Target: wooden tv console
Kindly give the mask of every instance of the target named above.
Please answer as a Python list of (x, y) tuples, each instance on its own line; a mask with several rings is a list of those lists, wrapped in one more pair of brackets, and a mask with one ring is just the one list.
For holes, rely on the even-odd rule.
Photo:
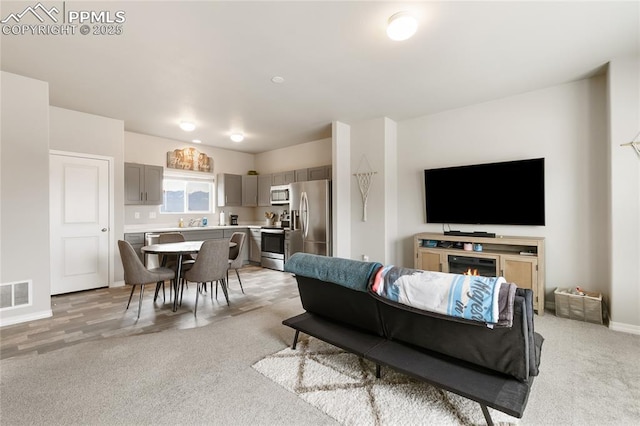
[[(500, 236), (494, 237), (446, 235), (439, 233), (419, 233), (414, 236), (415, 268), (430, 271), (449, 272), (449, 256), (461, 256), (495, 260), (495, 276), (503, 276), (508, 282), (512, 282), (523, 288), (528, 288), (534, 291), (534, 308), (539, 315), (544, 315), (545, 282), (544, 257), (544, 238), (532, 237), (514, 237)], [(482, 245), (482, 251), (464, 250), (464, 243), (478, 244)]]

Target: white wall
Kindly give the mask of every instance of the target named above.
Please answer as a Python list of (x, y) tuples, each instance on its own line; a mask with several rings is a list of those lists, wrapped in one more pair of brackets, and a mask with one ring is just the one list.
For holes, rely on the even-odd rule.
[(611, 274), (609, 278), (611, 285), (611, 329), (640, 333), (640, 159), (631, 147), (619, 145), (632, 141), (640, 130), (640, 56), (614, 59), (610, 61), (608, 69), (609, 109), (609, 122), (610, 200), (611, 235), (610, 248)]
[(32, 305), (25, 307), (0, 310), (0, 325), (6, 325), (51, 316), (50, 295), (49, 232), (49, 102), (48, 83), (4, 72), (0, 73), (1, 100), (0, 115), (2, 120), (1, 129), (0, 206), (1, 213), (0, 230), (0, 284), (32, 280)]
[[(124, 161), (128, 162), (163, 166), (167, 172), (166, 164), (167, 152), (188, 147), (195, 147), (198, 151), (203, 152), (212, 158), (213, 174), (226, 173), (245, 175), (249, 170), (255, 170), (255, 155), (251, 154), (217, 148), (205, 145), (188, 143), (131, 132), (124, 132), (124, 138), (125, 142)], [(181, 216), (185, 219), (201, 217), (201, 215), (175, 214), (160, 214), (158, 206), (129, 206), (125, 207), (125, 225), (148, 224), (154, 224), (176, 226)], [(255, 221), (256, 209), (245, 207), (235, 207), (231, 208), (224, 208), (225, 213), (238, 214), (240, 223)], [(156, 219), (149, 218), (149, 213), (156, 213)], [(217, 223), (213, 215), (209, 219), (212, 224)], [(140, 219), (135, 219), (135, 212), (140, 213)], [(204, 174), (193, 173), (204, 177)]]
[[(402, 241), (399, 262), (411, 268), (414, 264), (412, 238), (416, 232), (442, 232), (441, 225), (425, 224), (423, 170), (428, 168), (541, 157), (546, 158), (546, 227), (511, 226), (454, 226), (462, 231), (486, 231), (504, 235), (526, 235), (546, 237), (546, 298), (551, 301), (554, 287), (581, 286), (594, 291), (607, 292), (609, 261), (606, 249), (607, 231), (606, 80), (601, 76), (525, 94), (405, 121), (398, 123), (398, 173), (399, 237)], [(496, 194), (514, 184), (505, 180), (505, 188), (496, 188)], [(495, 208), (509, 208), (497, 202)]]
[(332, 138), (324, 139), (303, 143), (293, 146), (260, 153), (255, 155), (255, 166), (257, 171), (262, 174), (274, 173), (306, 168), (329, 165), (332, 164)]
[(123, 121), (55, 107), (50, 107), (50, 149), (54, 150), (108, 157), (113, 158), (113, 202), (112, 211), (113, 217), (112, 242), (110, 256), (110, 285), (123, 279), (123, 271), (117, 247), (117, 240), (123, 238), (124, 215), (124, 170), (123, 166), (124, 156), (124, 125)]
[(351, 228), (352, 224), (351, 207), (352, 203), (351, 192), (351, 129), (349, 125), (335, 120), (332, 124), (332, 231), (333, 257), (351, 258), (352, 254), (351, 244), (352, 240), (352, 235)]
[[(352, 124), (350, 139), (350, 170), (349, 177), (351, 212), (351, 259), (362, 259), (365, 255), (369, 260), (389, 264), (395, 262), (395, 247), (397, 239), (397, 167), (396, 122), (384, 117)], [(354, 173), (375, 172), (370, 185), (367, 203), (367, 220), (363, 221), (363, 201), (358, 183)]]

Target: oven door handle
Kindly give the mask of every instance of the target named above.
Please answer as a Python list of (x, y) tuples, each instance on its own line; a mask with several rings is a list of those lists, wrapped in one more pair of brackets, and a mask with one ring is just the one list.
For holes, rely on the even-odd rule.
[(276, 234), (284, 234), (284, 230), (280, 229), (261, 229), (261, 233)]

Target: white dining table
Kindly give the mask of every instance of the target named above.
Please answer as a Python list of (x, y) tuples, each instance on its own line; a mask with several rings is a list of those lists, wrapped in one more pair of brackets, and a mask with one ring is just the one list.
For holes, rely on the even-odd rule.
[[(144, 254), (173, 255), (177, 256), (176, 275), (173, 286), (174, 286), (174, 295), (173, 312), (176, 312), (178, 307), (178, 297), (179, 281), (182, 274), (182, 263), (185, 255), (194, 254), (198, 253), (204, 241), (186, 241), (182, 242), (174, 242), (170, 243), (154, 244), (142, 247), (141, 250)], [(235, 247), (237, 243), (229, 241), (229, 247)]]

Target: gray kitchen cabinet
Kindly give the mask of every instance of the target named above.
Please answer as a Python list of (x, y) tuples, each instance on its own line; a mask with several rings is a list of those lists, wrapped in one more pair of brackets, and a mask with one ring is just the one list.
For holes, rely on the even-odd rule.
[(249, 228), (249, 240), (248, 238), (249, 245), (249, 262), (256, 264), (260, 264), (261, 260), (261, 230), (258, 228)]
[(295, 171), (286, 171), (284, 172), (274, 173), (272, 176), (272, 185), (276, 186), (277, 185), (284, 185), (295, 182), (296, 180), (295, 181), (296, 174), (295, 176)]
[(249, 207), (254, 207), (258, 206), (258, 175), (243, 175), (242, 178), (242, 206)]
[(258, 200), (258, 206), (271, 206), (270, 197), (270, 188), (272, 184), (272, 175), (259, 175), (257, 180)]
[(318, 167), (308, 168), (308, 180), (314, 180), (331, 179), (331, 166), (322, 166)]
[(124, 240), (129, 242), (136, 253), (140, 259), (144, 264), (144, 256), (142, 252), (141, 253), (141, 249), (145, 244), (145, 240), (144, 233), (124, 233)]
[(163, 202), (163, 166), (148, 165), (133, 163), (125, 163), (125, 174), (124, 178), (125, 194), (125, 205), (161, 205)]
[(182, 232), (186, 241), (201, 241), (211, 239), (220, 239), (224, 238), (224, 229), (202, 229), (200, 230), (186, 230)]
[(227, 174), (217, 174), (217, 204), (219, 207), (238, 206), (242, 206), (242, 181), (243, 175)]
[(299, 169), (295, 170), (295, 182), (300, 182), (307, 181), (308, 179), (308, 169), (304, 168), (306, 169)]

